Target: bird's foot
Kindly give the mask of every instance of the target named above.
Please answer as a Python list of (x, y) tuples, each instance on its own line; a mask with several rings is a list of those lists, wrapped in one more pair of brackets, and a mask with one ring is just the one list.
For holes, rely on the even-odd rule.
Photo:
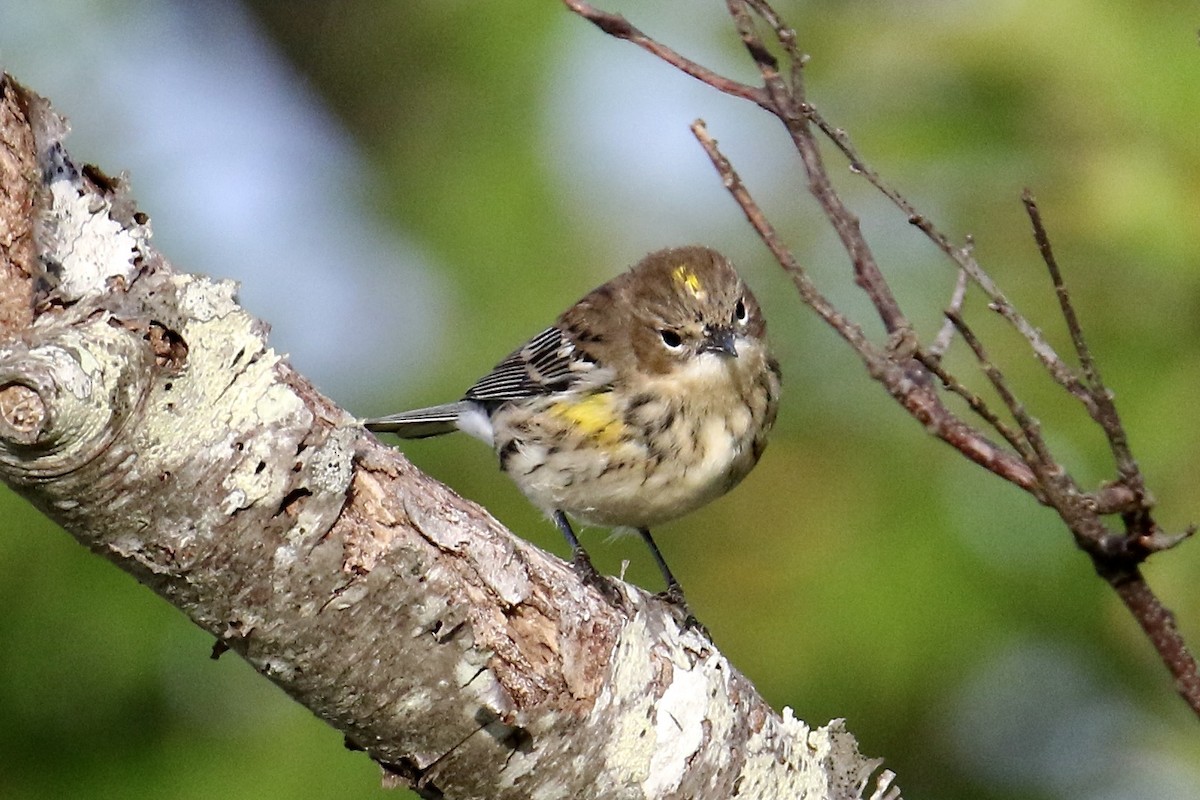
[(598, 591), (612, 607), (619, 609), (625, 609), (624, 598), (611, 579), (604, 576), (595, 568), (586, 552), (581, 546), (574, 550), (572, 558), (572, 569), (584, 585), (590, 586)]

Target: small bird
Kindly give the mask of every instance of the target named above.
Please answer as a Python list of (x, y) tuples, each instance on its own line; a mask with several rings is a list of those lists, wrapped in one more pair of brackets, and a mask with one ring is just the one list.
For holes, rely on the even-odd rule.
[(649, 547), (667, 585), (666, 596), (694, 621), (681, 589), (650, 534), (651, 527), (684, 515), (728, 492), (746, 476), (760, 458), (777, 413), (781, 388), (779, 367), (766, 342), (766, 323), (755, 297), (727, 259), (710, 248), (692, 246), (654, 251), (627, 271), (592, 291), (471, 386), (459, 401), (367, 420), (367, 429), (418, 439), (461, 429), (494, 447), (502, 469), (531, 501), (551, 517), (568, 542), (577, 573), (603, 590), (609, 585), (598, 575), (567, 517), (598, 526), (636, 529)]

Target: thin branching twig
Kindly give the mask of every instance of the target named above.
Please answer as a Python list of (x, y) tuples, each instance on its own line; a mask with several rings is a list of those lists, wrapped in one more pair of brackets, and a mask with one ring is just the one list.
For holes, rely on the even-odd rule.
[(1002, 371), (988, 356), (982, 342), (962, 317), (955, 313), (948, 313), (947, 316), (976, 358), (983, 372), (1013, 418), (1018, 423), (1020, 431), (1017, 448), (1026, 462), (1039, 478), (1039, 483), (1045, 484), (1045, 472), (1054, 467), (1054, 459), (1041, 433), (1040, 423), (1030, 415), (1024, 405), (1015, 395)]
[[(964, 400), (971, 409), (975, 413), (1001, 435), (1021, 458), (1028, 464), (1033, 455), (1020, 435), (1003, 421), (987, 404), (981, 397), (963, 384), (952, 374), (946, 371), (939, 359), (923, 351), (919, 351), (914, 355), (921, 363), (942, 381), (943, 386)], [(957, 330), (953, 321), (958, 315), (947, 312), (948, 321), (953, 329)]]
[(1080, 363), (1092, 403), (1089, 408), (1095, 421), (1105, 430), (1121, 479), (1144, 492), (1139, 469), (1130, 449), (1124, 429), (1114, 404), (1112, 392), (1106, 388), (1101, 378), (1099, 368), (1091, 352), (1064, 282), (1036, 201), (1029, 189), (1022, 193), (1022, 199), (1033, 226), (1035, 241), (1050, 275), (1060, 307)]
[(701, 120), (692, 124), (693, 132), (709, 156), (726, 186), (760, 236), (795, 283), (802, 300), (813, 309), (847, 341), (863, 361), (869, 374), (883, 385), (894, 398), (929, 431), (958, 450), (974, 462), (1020, 487), (1037, 495), (1036, 477), (1021, 458), (993, 443), (950, 411), (933, 390), (930, 382), (914, 375), (908, 364), (894, 360), (864, 336), (861, 329), (827, 301), (782, 242), (728, 160), (721, 152)]
[(958, 273), (954, 290), (947, 308), (947, 319), (936, 335), (927, 352), (935, 359), (940, 360), (949, 349), (956, 329), (950, 315), (961, 315), (964, 304), (969, 283), (969, 276), (967, 272), (960, 268)]
[[(831, 305), (784, 243), (701, 121), (691, 127), (730, 193), (797, 288), (801, 298), (855, 350), (871, 375), (927, 430), (979, 464), (1055, 509), (1081, 549), (1090, 555), (1098, 572), (1113, 588), (1144, 630), (1175, 680), (1177, 690), (1200, 716), (1200, 673), (1169, 612), (1145, 582), (1138, 565), (1152, 553), (1175, 546), (1193, 533), (1165, 534), (1153, 520), (1152, 503), (1109, 390), (1088, 347), (1036, 204), (1028, 191), (1023, 198), (1079, 361), (1079, 373), (1058, 354), (1034, 324), (1018, 311), (976, 259), (970, 239), (959, 246), (866, 162), (845, 131), (827, 121), (807, 99), (803, 69), (807, 58), (799, 49), (795, 35), (766, 0), (725, 0), (732, 22), (763, 82), (754, 88), (715, 74), (643, 34), (620, 15), (609, 14), (579, 0), (564, 0), (567, 6), (613, 36), (628, 40), (721, 92), (749, 100), (780, 119), (800, 156), (809, 188), (849, 256), (855, 282), (867, 294), (889, 337), (883, 348), (867, 339), (861, 326)], [(851, 172), (861, 176), (886, 197), (955, 264), (960, 274), (946, 314), (948, 323), (928, 346), (922, 345), (887, 282), (853, 212), (843, 202), (829, 176), (814, 130), (825, 136), (848, 161)], [(1090, 492), (1081, 488), (1051, 450), (1039, 425), (963, 318), (968, 279), (981, 289), (989, 308), (1001, 315), (1024, 339), (1044, 370), (1102, 427), (1114, 457), (1117, 479)], [(1017, 426), (1011, 427), (941, 362), (956, 335), (962, 337)], [(1009, 445), (997, 446), (984, 433), (956, 416), (944, 403), (936, 385), (964, 400), (970, 410)], [(757, 30), (760, 23), (770, 30), (787, 63), (786, 74)], [(1114, 533), (1105, 526), (1104, 517), (1119, 513), (1124, 533)]]
[(764, 91), (718, 74), (648, 36), (628, 22), (622, 15), (603, 12), (583, 0), (564, 0), (564, 4), (575, 13), (590, 21), (607, 34), (633, 43), (683, 72), (724, 93), (747, 100), (769, 110), (768, 102)]

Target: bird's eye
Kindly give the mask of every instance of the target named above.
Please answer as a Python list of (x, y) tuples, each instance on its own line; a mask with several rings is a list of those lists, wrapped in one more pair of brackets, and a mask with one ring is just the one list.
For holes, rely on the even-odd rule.
[(678, 349), (682, 344), (682, 338), (677, 332), (664, 329), (659, 332), (664, 345), (670, 349)]
[(748, 311), (745, 302), (740, 297), (735, 306), (735, 318), (738, 323), (744, 324), (748, 318)]

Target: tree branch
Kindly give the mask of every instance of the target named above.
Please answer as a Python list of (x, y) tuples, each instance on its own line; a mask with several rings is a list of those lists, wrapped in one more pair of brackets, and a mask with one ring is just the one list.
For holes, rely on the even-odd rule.
[(61, 143), (66, 128), (46, 103), (5, 76), (0, 85), (0, 356), (0, 477), (85, 545), (135, 576), (216, 638), (213, 655), (231, 649), (385, 768), (390, 780), (414, 787), (423, 797), (522, 798), (542, 796), (675, 798), (743, 795), (788, 798), (899, 798), (891, 774), (860, 754), (839, 720), (817, 730), (769, 708), (747, 679), (696, 631), (681, 631), (668, 605), (620, 582), (620, 611), (580, 582), (569, 566), (512, 535), (485, 512), (418, 471), (320, 394), (267, 345), (264, 326), (236, 305), (233, 283), (178, 272), (150, 244), (149, 219), (137, 209), (125, 183), (91, 167), (77, 168)]

